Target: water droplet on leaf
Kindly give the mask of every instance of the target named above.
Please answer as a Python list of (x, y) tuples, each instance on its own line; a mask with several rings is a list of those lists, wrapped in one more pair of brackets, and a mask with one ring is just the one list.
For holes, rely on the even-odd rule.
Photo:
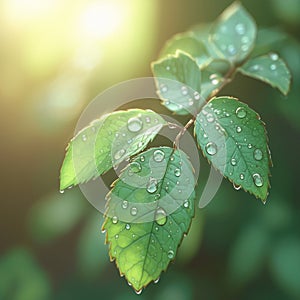
[(155, 193), (156, 192), (158, 187), (157, 188), (157, 184), (158, 184), (156, 179), (154, 178), (150, 178), (148, 183), (146, 187), (147, 191), (152, 194), (153, 193)]
[(174, 172), (175, 176), (178, 177), (181, 175), (181, 170), (178, 168), (176, 168)]
[(263, 154), (261, 150), (259, 149), (255, 149), (253, 154), (255, 159), (259, 161), (260, 160), (263, 158)]
[(162, 150), (155, 150), (153, 154), (153, 157), (154, 161), (159, 162), (160, 162), (164, 160), (165, 154)]
[(158, 208), (156, 211), (155, 216), (155, 220), (158, 225), (163, 226), (165, 223), (166, 225), (167, 219), (167, 215), (164, 209), (162, 208)]
[(206, 152), (210, 155), (215, 155), (217, 152), (217, 147), (215, 143), (211, 142), (210, 142), (206, 144), (205, 148)]
[(256, 173), (254, 175), (253, 173), (253, 178), (254, 184), (258, 187), (262, 187), (263, 185), (263, 179), (260, 174)]
[(135, 214), (136, 216), (138, 211), (136, 207), (132, 207), (130, 211), (131, 215), (135, 216)]
[(242, 118), (241, 119), (246, 117), (247, 113), (245, 109), (242, 107), (238, 107), (236, 110), (236, 114), (238, 118)]

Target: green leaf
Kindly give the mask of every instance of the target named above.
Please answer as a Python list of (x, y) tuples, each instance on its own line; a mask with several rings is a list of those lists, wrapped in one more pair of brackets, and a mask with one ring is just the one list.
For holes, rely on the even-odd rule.
[(218, 52), (220, 56), (227, 59), (233, 63), (239, 63), (245, 60), (250, 53), (253, 48), (256, 37), (256, 25), (253, 19), (243, 7), (240, 3), (234, 3), (223, 12), (212, 28), (210, 37), (213, 44)]
[(48, 276), (38, 264), (32, 254), (28, 250), (21, 248), (10, 249), (10, 251), (6, 254), (1, 256), (0, 265), (0, 299), (31, 300), (43, 300), (50, 299), (51, 291), (51, 285)]
[(253, 78), (258, 79), (269, 84), (273, 87), (278, 88), (285, 96), (289, 91), (291, 80), (291, 75), (289, 70), (284, 61), (275, 53), (269, 53), (271, 54), (258, 57), (251, 59), (244, 64), (239, 70), (243, 74)]
[(69, 232), (83, 217), (87, 211), (87, 204), (83, 199), (81, 193), (75, 190), (70, 190), (62, 196), (57, 192), (39, 200), (30, 210), (29, 219), (29, 229), (34, 239), (41, 243), (51, 242), (55, 239), (60, 237)]
[(233, 98), (227, 97), (219, 97), (211, 100), (196, 117), (195, 132), (198, 143), (204, 155), (213, 165), (217, 169), (226, 177), (233, 182), (237, 189), (241, 187), (265, 202), (267, 197), (269, 184), (269, 173), (270, 155), (267, 144), (267, 138), (264, 125), (257, 113), (252, 110), (245, 104)]
[(200, 95), (201, 89), (201, 71), (195, 60), (188, 55), (178, 50), (175, 55), (171, 55), (152, 64), (152, 68), (159, 97), (163, 100), (163, 103), (168, 109), (181, 115), (192, 114), (198, 110), (202, 103)]
[(197, 40), (194, 36), (192, 32), (186, 32), (184, 33), (178, 34), (171, 38), (165, 45), (163, 49), (160, 54), (161, 59), (162, 58), (167, 55), (175, 55), (178, 49), (188, 54), (193, 57), (199, 66), (200, 67), (210, 61), (211, 59), (205, 45), (202, 41)]
[(99, 176), (129, 157), (143, 150), (159, 131), (166, 123), (159, 115), (150, 110), (133, 109), (126, 111), (119, 111), (105, 115), (94, 121), (88, 126), (83, 129), (73, 138), (68, 146), (65, 158), (61, 169), (60, 178), (60, 189), (63, 190), (70, 186), (86, 182), (91, 179)]
[(106, 239), (110, 246), (110, 254), (111, 260), (115, 260), (121, 275), (125, 275), (127, 280), (137, 292), (151, 282), (158, 279), (162, 271), (166, 270), (169, 263), (175, 258), (178, 247), (185, 233), (187, 233), (194, 213), (194, 190), (195, 180), (192, 167), (185, 153), (168, 147), (150, 148), (144, 153), (139, 154), (123, 172), (120, 177), (115, 183), (111, 192), (108, 196), (109, 202), (103, 229), (107, 231)]

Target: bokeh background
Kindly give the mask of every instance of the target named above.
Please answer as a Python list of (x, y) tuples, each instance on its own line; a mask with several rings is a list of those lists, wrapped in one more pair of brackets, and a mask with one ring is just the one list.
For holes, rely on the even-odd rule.
[[(189, 235), (184, 241), (178, 256), (157, 284), (152, 284), (140, 295), (136, 295), (119, 274), (114, 264), (110, 263), (101, 228), (103, 217), (84, 198), (77, 187), (59, 194), (59, 172), (67, 142), (72, 137), (77, 119), (84, 108), (97, 94), (116, 83), (133, 78), (151, 75), (150, 62), (156, 59), (165, 41), (176, 33), (184, 31), (193, 25), (214, 20), (232, 1), (222, 0), (97, 0), (0, 0), (0, 138), (1, 142), (0, 273), (0, 299), (19, 300), (68, 299), (149, 299), (153, 300), (168, 299), (178, 300), (201, 299), (300, 299), (300, 217), (299, 186), (300, 80), (300, 0), (246, 0), (242, 2), (262, 27), (275, 27), (285, 30), (292, 37), (276, 47), (293, 72), (293, 87), (287, 98), (262, 83), (240, 76), (221, 93), (237, 96), (261, 114), (267, 125), (274, 164), (271, 181), (272, 187), (266, 206), (252, 196), (240, 191), (235, 191), (230, 183), (224, 181), (214, 200), (204, 209), (198, 210)], [(167, 113), (155, 100), (132, 104)], [(204, 183), (208, 171), (206, 161), (201, 160), (201, 177)]]

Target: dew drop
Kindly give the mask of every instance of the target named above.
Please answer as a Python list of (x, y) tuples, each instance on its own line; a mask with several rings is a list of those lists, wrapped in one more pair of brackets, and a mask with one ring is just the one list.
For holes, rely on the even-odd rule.
[(85, 142), (87, 139), (87, 137), (84, 133), (82, 136), (82, 140)]
[(231, 165), (234, 166), (238, 163), (237, 162), (235, 158), (232, 158), (231, 161)]
[(228, 46), (227, 50), (230, 56), (231, 55), (232, 56), (236, 54), (237, 52), (235, 46), (231, 44), (231, 45)]
[(194, 92), (194, 98), (195, 100), (199, 100), (200, 98), (200, 94), (198, 92)]
[(119, 235), (117, 233), (115, 236), (115, 239), (118, 239), (119, 237)]
[(262, 159), (263, 158), (263, 154), (261, 150), (259, 149), (255, 149), (253, 153), (255, 160), (259, 160), (258, 161)]
[(257, 187), (262, 187), (263, 185), (263, 179), (260, 174), (256, 173), (252, 175), (254, 183)]
[(182, 96), (183, 94), (184, 96), (188, 94), (188, 91), (186, 86), (182, 86), (181, 89)]
[(133, 216), (137, 215), (138, 210), (137, 209), (136, 207), (132, 207), (130, 211), (131, 215)]
[(146, 123), (150, 123), (151, 122), (151, 118), (150, 117), (146, 117), (145, 119)]
[(260, 66), (258, 65), (253, 65), (252, 67), (251, 65), (251, 69), (250, 67), (251, 71), (254, 71), (255, 72), (260, 70)]
[(184, 207), (187, 208), (189, 207), (189, 201), (187, 200), (185, 200), (183, 204)]
[(66, 191), (64, 190), (63, 190), (58, 191), (62, 194)]
[(118, 160), (122, 158), (126, 151), (123, 149), (121, 149), (115, 153), (114, 158), (116, 160)]
[(166, 70), (169, 71), (170, 71), (170, 66), (166, 66)]
[(161, 83), (160, 88), (163, 93), (166, 93), (168, 91), (168, 87), (164, 84), (162, 84)]
[(245, 43), (243, 44), (249, 43), (249, 37), (247, 36), (243, 36), (241, 40), (243, 42), (241, 43)]
[(274, 53), (270, 53), (269, 57), (272, 59), (270, 60), (277, 61), (279, 57), (278, 54)]
[(130, 224), (127, 223), (125, 226), (126, 230), (129, 230), (131, 228)]
[(245, 25), (241, 23), (238, 23), (235, 27), (235, 29), (236, 33), (240, 35), (244, 35), (246, 31)]
[(142, 169), (142, 168), (139, 162), (135, 161), (131, 163), (130, 164), (130, 171), (134, 173), (139, 173)]
[(239, 133), (242, 131), (242, 128), (239, 126), (236, 127), (236, 132)]
[(248, 147), (250, 149), (253, 147), (252, 144), (248, 144), (247, 148)]
[(276, 65), (275, 64), (271, 64), (270, 67), (271, 70), (273, 71), (277, 69)]
[(112, 218), (112, 222), (113, 224), (117, 224), (118, 222), (118, 217), (117, 216), (113, 216)]
[(173, 250), (169, 250), (168, 253), (168, 257), (169, 259), (173, 259), (174, 257), (174, 251)]
[(249, 46), (247, 45), (242, 45), (241, 47), (242, 51), (247, 52), (249, 50)]
[(157, 188), (157, 184), (158, 184), (156, 179), (154, 178), (150, 178), (148, 183), (146, 187), (147, 191), (152, 194), (156, 192), (158, 187)]
[(139, 295), (142, 293), (143, 289), (139, 289), (141, 290), (135, 290), (135, 292), (138, 296)]
[(166, 211), (162, 208), (158, 208), (156, 211), (155, 216), (155, 220), (158, 225), (162, 226), (166, 224), (167, 220), (167, 216)]
[(177, 178), (178, 177), (181, 175), (181, 170), (178, 168), (176, 168), (174, 172), (174, 174)]
[(241, 186), (234, 183), (233, 184), (233, 188), (236, 190), (240, 190), (241, 188)]
[(240, 174), (240, 179), (243, 180), (244, 180), (245, 177), (243, 173)]
[(128, 201), (124, 200), (122, 203), (122, 207), (123, 209), (127, 209), (128, 207)]
[(145, 161), (145, 157), (143, 156), (141, 156), (140, 159), (141, 162), (144, 162)]
[(209, 113), (206, 115), (207, 122), (211, 123), (214, 122), (215, 118), (214, 118), (213, 114)]
[(155, 150), (153, 154), (153, 157), (154, 161), (159, 162), (160, 162), (164, 160), (165, 154), (162, 150)]
[(210, 142), (206, 144), (205, 148), (206, 152), (210, 155), (215, 155), (217, 152), (217, 147), (215, 143), (211, 142)]
[(159, 276), (154, 282), (154, 284), (157, 284), (159, 282), (160, 278)]
[(238, 107), (236, 110), (236, 114), (238, 118), (242, 118), (241, 119), (246, 117), (247, 112), (246, 111), (243, 107)]

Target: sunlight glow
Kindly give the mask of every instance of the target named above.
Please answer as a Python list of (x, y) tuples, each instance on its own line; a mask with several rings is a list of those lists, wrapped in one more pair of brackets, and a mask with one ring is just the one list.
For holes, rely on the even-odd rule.
[(107, 2), (99, 1), (89, 5), (82, 13), (79, 17), (79, 24), (78, 22), (79, 31), (85, 39), (102, 39), (107, 37), (115, 33), (121, 26), (124, 22), (126, 18), (126, 8), (121, 1), (115, 1)]

